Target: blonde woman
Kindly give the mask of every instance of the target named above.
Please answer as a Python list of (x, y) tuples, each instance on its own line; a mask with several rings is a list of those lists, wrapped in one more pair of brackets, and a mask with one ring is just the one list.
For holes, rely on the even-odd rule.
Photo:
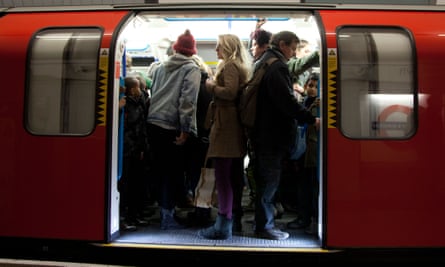
[(243, 176), (243, 161), (246, 154), (247, 144), (238, 116), (237, 105), (240, 90), (248, 80), (250, 62), (247, 54), (247, 50), (237, 35), (230, 34), (219, 35), (216, 48), (217, 56), (220, 61), (216, 69), (215, 80), (209, 79), (205, 82), (207, 90), (213, 94), (213, 100), (209, 109), (210, 127), (208, 157), (212, 159), (215, 170), (216, 186), (218, 194), (218, 215), (214, 225), (199, 231), (199, 236), (209, 239), (227, 239), (232, 237), (232, 226), (235, 219), (237, 225), (236, 230), (241, 230), (241, 219), (242, 213), (241, 200), (244, 183)]

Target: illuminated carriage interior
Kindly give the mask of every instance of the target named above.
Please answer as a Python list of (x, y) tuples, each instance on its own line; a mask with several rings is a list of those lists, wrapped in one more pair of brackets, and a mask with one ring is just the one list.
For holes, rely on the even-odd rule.
[[(413, 134), (414, 120), (411, 110), (415, 104), (413, 96), (414, 82), (411, 78), (413, 55), (408, 34), (401, 29), (393, 28), (384, 31), (371, 29), (367, 31), (345, 28), (341, 34), (339, 40), (342, 49), (338, 51), (343, 58), (339, 75), (342, 87), (341, 96), (344, 101), (340, 103), (342, 112), (339, 117), (348, 123), (343, 124), (343, 131), (351, 137), (385, 138), (389, 136), (393, 138), (403, 138)], [(320, 34), (311, 13), (304, 12), (288, 14), (247, 15), (243, 14), (198, 14), (163, 16), (146, 13), (140, 14), (131, 20), (121, 34), (121, 41), (125, 44), (127, 56), (132, 58), (133, 64), (129, 66), (130, 71), (146, 72), (152, 62), (165, 60), (168, 47), (186, 29), (190, 29), (197, 41), (198, 53), (210, 67), (215, 68), (217, 63), (215, 47), (218, 35), (224, 33), (233, 33), (238, 35), (247, 46), (250, 33), (254, 30), (257, 20), (264, 17), (268, 21), (261, 27), (274, 33), (283, 30), (295, 31), (301, 39), (308, 40), (313, 49), (321, 50)], [(244, 232), (227, 241), (217, 241), (215, 245), (244, 247), (290, 247), (313, 248), (320, 247), (323, 225), (319, 224), (317, 235), (308, 236), (301, 230), (288, 230), (291, 235), (288, 240), (278, 241), (268, 241), (255, 238), (253, 234), (253, 212), (247, 211), (243, 219)], [(155, 223), (136, 232), (121, 232), (118, 242), (167, 244), (214, 245), (215, 241), (204, 240), (197, 237), (195, 229), (179, 230), (174, 233), (166, 233), (158, 230), (157, 218), (153, 218)], [(287, 211), (282, 218), (277, 219), (277, 227), (285, 228), (286, 222), (295, 218), (295, 212)], [(319, 197), (319, 217), (322, 218), (322, 193)], [(179, 210), (179, 214), (186, 214), (188, 210)], [(390, 47), (397, 47), (398, 51), (395, 53)], [(360, 44), (360, 49), (356, 48), (355, 44)], [(324, 184), (320, 183), (321, 193)], [(320, 71), (317, 67), (314, 71)]]
[[(125, 44), (126, 52), (125, 57), (131, 57), (131, 65), (127, 66), (127, 74), (131, 72), (147, 72), (152, 62), (163, 61), (167, 58), (167, 49), (185, 29), (189, 29), (194, 36), (197, 42), (198, 53), (211, 68), (215, 69), (218, 62), (215, 49), (218, 35), (225, 33), (233, 33), (239, 36), (247, 48), (251, 33), (255, 28), (258, 19), (263, 17), (259, 14), (252, 15), (240, 14), (213, 14), (201, 15), (191, 14), (180, 16), (175, 15), (170, 17), (160, 16), (146, 13), (148, 14), (140, 14), (127, 24), (121, 35), (121, 42)], [(201, 239), (197, 235), (198, 228), (188, 228), (184, 230), (164, 231), (159, 230), (159, 211), (154, 206), (155, 215), (150, 218), (150, 225), (134, 232), (120, 232), (120, 237), (115, 241), (124, 243), (151, 244), (190, 245), (250, 247), (320, 248), (320, 241), (317, 234), (311, 235), (305, 234), (303, 229), (291, 230), (291, 237), (286, 240), (274, 241), (255, 238), (253, 231), (253, 210), (246, 210), (243, 219), (243, 234), (234, 234), (233, 239), (217, 241)], [(320, 37), (316, 26), (310, 13), (303, 12), (291, 14), (267, 15), (267, 22), (261, 27), (273, 33), (282, 30), (292, 30), (304, 39), (308, 40), (314, 49), (319, 49)], [(277, 218), (277, 227), (286, 228), (286, 223), (295, 218), (295, 211), (286, 211), (283, 217)], [(194, 210), (189, 208), (180, 208), (176, 210), (179, 217), (186, 218), (188, 212)], [(244, 202), (245, 207), (248, 203), (248, 190), (246, 186)], [(213, 216), (216, 216), (217, 208), (212, 208)]]

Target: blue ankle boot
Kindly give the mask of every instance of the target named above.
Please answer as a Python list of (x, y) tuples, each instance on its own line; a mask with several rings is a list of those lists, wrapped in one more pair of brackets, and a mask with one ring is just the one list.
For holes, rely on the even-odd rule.
[(233, 223), (232, 219), (228, 219), (226, 216), (222, 215), (218, 215), (215, 224), (209, 227), (199, 231), (198, 234), (201, 237), (208, 239), (212, 239), (223, 240), (228, 239), (232, 237), (232, 223)]

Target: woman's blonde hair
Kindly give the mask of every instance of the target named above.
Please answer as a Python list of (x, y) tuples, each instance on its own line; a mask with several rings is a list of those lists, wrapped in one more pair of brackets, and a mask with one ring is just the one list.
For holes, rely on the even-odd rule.
[(233, 62), (240, 67), (240, 68), (246, 75), (246, 77), (249, 77), (250, 67), (249, 69), (250, 63), (250, 59), (248, 55), (246, 47), (244, 45), (237, 35), (231, 34), (223, 34), (219, 35), (217, 44), (221, 50), (221, 52), (223, 59), (217, 66), (216, 73), (216, 78), (220, 73), (223, 68), (224, 68), (225, 64), (232, 61)]

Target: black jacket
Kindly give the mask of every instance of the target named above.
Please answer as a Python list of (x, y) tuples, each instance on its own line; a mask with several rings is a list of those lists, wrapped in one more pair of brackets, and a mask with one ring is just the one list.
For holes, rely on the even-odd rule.
[(256, 121), (252, 136), (254, 146), (262, 151), (279, 152), (289, 151), (290, 147), (295, 139), (296, 125), (296, 121), (312, 124), (315, 122), (315, 117), (300, 104), (298, 102), (294, 95), (292, 86), (291, 77), (286, 63), (287, 61), (279, 50), (270, 47), (261, 58), (260, 61), (265, 61), (272, 57), (278, 57), (280, 60), (275, 61), (268, 69), (265, 74), (262, 81), (258, 92)]
[(127, 95), (125, 108), (124, 129), (124, 157), (138, 158), (140, 157), (140, 153), (145, 151), (147, 147), (147, 132), (146, 125), (147, 103), (146, 97), (143, 93), (138, 99)]

